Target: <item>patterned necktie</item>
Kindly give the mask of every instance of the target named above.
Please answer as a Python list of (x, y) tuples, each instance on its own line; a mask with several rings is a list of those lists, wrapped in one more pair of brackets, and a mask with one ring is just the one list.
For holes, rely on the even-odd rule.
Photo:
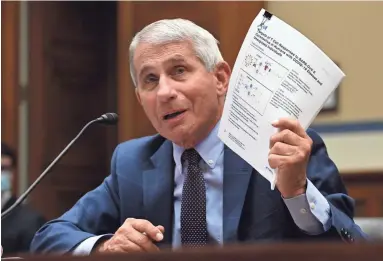
[(206, 218), (206, 192), (205, 183), (202, 171), (199, 166), (201, 158), (197, 151), (194, 149), (187, 149), (182, 156), (182, 162), (188, 161), (187, 172), (184, 182), (183, 187), (181, 205), (181, 241), (183, 246), (190, 247), (199, 247), (207, 245), (208, 236)]

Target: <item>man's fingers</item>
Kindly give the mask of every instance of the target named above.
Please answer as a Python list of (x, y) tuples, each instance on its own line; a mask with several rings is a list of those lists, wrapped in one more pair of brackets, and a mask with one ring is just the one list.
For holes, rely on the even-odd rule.
[(152, 252), (159, 251), (159, 249), (152, 241), (148, 236), (136, 230), (132, 227), (131, 229), (132, 229), (131, 233), (129, 235), (129, 240), (140, 247), (141, 248), (145, 251), (148, 252)]
[(273, 126), (280, 129), (281, 130), (287, 129), (290, 130), (298, 135), (303, 138), (305, 138), (308, 136), (305, 130), (303, 129), (298, 120), (294, 119), (286, 118), (281, 118), (278, 120), (273, 122), (272, 125)]
[(159, 226), (155, 227), (153, 224), (146, 220), (130, 218), (128, 218), (121, 227), (120, 227), (112, 238), (102, 243), (98, 249), (101, 252), (150, 252), (159, 251), (159, 249), (153, 242), (153, 240), (158, 241), (163, 239), (164, 226)]
[(136, 230), (142, 233), (143, 233), (153, 240), (157, 241), (161, 241), (163, 239), (163, 235), (159, 228), (155, 227), (153, 224), (146, 220), (142, 220), (136, 219), (131, 222), (131, 226)]
[(163, 226), (159, 225), (156, 227), (159, 229), (162, 234), (166, 233), (165, 232), (165, 228)]
[(293, 146), (285, 143), (280, 142), (276, 142), (271, 149), (269, 153), (269, 155), (272, 154), (284, 156), (291, 156), (297, 153), (298, 148), (297, 146)]
[(131, 252), (143, 252), (145, 251), (144, 248), (137, 244), (131, 241), (127, 240), (126, 241), (119, 245), (119, 246), (123, 251), (124, 252), (130, 253)]
[(269, 165), (272, 169), (276, 169), (289, 162), (290, 158), (289, 156), (284, 156), (280, 155), (270, 154), (268, 157), (268, 161)]
[(142, 252), (145, 250), (144, 249), (132, 242), (124, 236), (121, 236), (121, 235), (106, 241), (103, 249), (102, 252), (121, 253), (138, 252)]
[(285, 129), (271, 136), (269, 145), (270, 149), (278, 142), (285, 143), (291, 145), (297, 146), (301, 144), (304, 139), (293, 132), (291, 130)]

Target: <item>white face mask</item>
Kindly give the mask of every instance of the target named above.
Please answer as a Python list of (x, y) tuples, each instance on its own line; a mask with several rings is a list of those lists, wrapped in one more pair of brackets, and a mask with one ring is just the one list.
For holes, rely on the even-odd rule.
[(1, 173), (1, 192), (8, 191), (12, 190), (11, 189), (11, 175), (12, 175), (11, 171), (7, 170), (2, 170)]

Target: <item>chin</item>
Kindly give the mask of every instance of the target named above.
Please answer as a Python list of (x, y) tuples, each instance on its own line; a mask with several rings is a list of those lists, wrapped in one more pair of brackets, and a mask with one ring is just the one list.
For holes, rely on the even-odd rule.
[(189, 137), (190, 139), (190, 134), (188, 130), (183, 128), (181, 129), (174, 130), (168, 135), (175, 141), (180, 142), (188, 138)]
[(191, 126), (178, 126), (167, 132), (166, 131), (166, 135), (162, 135), (169, 140), (170, 140), (178, 145), (183, 146), (188, 143), (190, 143), (192, 135), (192, 131)]

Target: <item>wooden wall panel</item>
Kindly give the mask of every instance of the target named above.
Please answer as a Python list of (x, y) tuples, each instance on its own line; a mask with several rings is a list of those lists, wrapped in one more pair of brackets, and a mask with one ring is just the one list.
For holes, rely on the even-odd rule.
[[(77, 134), (87, 122), (98, 117), (102, 114), (116, 109), (114, 80), (115, 76), (115, 28), (116, 4), (112, 2), (29, 2), (30, 32), (30, 130), (29, 134), (30, 180), (35, 180), (44, 169)], [(55, 167), (51, 174), (43, 181), (32, 196), (32, 203), (49, 218), (58, 216), (73, 205), (79, 196), (100, 184), (109, 173), (110, 159), (117, 140), (117, 130), (115, 126), (108, 127), (100, 125), (92, 125)]]
[(362, 217), (383, 217), (383, 172), (367, 172), (365, 173), (346, 173), (342, 174), (342, 178), (345, 184), (348, 191), (349, 195), (355, 199), (355, 216)]
[(220, 47), (225, 59), (233, 67), (238, 52), (247, 31), (253, 20), (263, 6), (263, 2), (215, 2), (217, 1), (203, 2), (198, 1), (192, 2), (146, 2), (118, 2), (118, 15), (117, 19), (118, 35), (117, 45), (118, 45), (118, 81), (117, 90), (119, 99), (118, 106), (118, 111), (121, 117), (119, 128), (119, 141), (122, 141), (155, 133), (155, 131), (142, 110), (136, 99), (133, 86), (130, 78), (129, 71), (128, 49), (131, 40), (136, 32), (140, 30), (148, 24), (157, 20), (167, 18), (185, 18), (193, 21), (210, 31), (220, 42)]
[(19, 23), (19, 2), (1, 2), (2, 9), (1, 12), (1, 34), (2, 38), (1, 53), (2, 53), (1, 60), (2, 69), (1, 86), (1, 99), (2, 113), (1, 117), (2, 121), (2, 141), (6, 141), (10, 145), (15, 148), (17, 147), (17, 137), (18, 133), (17, 129), (18, 115), (18, 55)]
[[(136, 126), (139, 126), (134, 122), (136, 121), (135, 112), (139, 105), (136, 99), (132, 82), (130, 77), (128, 55), (129, 43), (134, 33), (133, 30), (133, 10), (134, 2), (130, 1), (119, 1), (117, 4), (117, 58), (117, 99), (119, 119), (118, 130), (118, 141), (128, 140), (136, 136)], [(148, 133), (152, 132), (151, 128)]]
[[(18, 121), (19, 117), (18, 113), (19, 99), (18, 69), (19, 49), (19, 2), (7, 2), (1, 1), (1, 36), (2, 40), (1, 47), (1, 114), (1, 138), (2, 142), (5, 142), (17, 152), (18, 142)], [(14, 177), (14, 185), (15, 191), (17, 194), (17, 167)]]

